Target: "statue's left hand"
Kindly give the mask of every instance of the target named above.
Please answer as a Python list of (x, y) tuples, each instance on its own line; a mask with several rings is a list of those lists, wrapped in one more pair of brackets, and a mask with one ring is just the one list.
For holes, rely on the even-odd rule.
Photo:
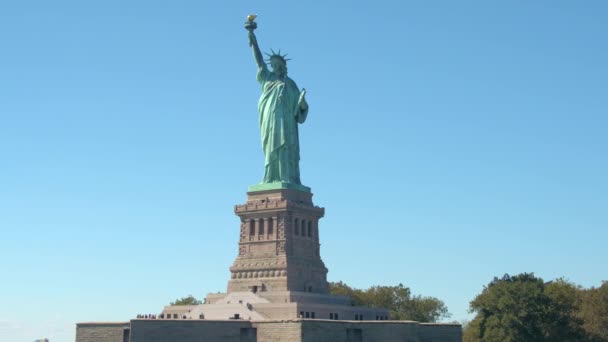
[(308, 105), (305, 98), (306, 93), (306, 89), (303, 88), (300, 94), (298, 102), (299, 106), (302, 110), (306, 110), (308, 109)]

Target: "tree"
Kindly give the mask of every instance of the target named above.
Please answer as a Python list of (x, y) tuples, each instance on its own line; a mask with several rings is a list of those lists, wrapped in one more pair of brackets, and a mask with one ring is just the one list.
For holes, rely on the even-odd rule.
[(334, 295), (341, 295), (350, 297), (351, 301), (351, 305), (358, 306), (378, 307), (388, 309), (390, 314), (390, 318), (396, 320), (412, 320), (422, 322), (435, 322), (443, 318), (448, 318), (450, 315), (443, 301), (433, 297), (412, 296), (410, 289), (402, 284), (395, 286), (373, 286), (366, 290), (352, 288), (341, 281), (336, 283), (330, 283), (330, 292)]
[(535, 277), (533, 273), (524, 273), (513, 276), (506, 274), (501, 278), (494, 278), (470, 304), (470, 311), (476, 313), (475, 317), (466, 328), (463, 335), (463, 340), (467, 342), (478, 341), (490, 342), (545, 341), (585, 341), (586, 339), (580, 320), (575, 317), (577, 310), (576, 292), (577, 288), (573, 285), (561, 279), (545, 284), (541, 278)]
[(553, 324), (547, 326), (549, 336), (564, 336), (571, 340), (575, 340), (586, 336), (585, 332), (583, 328), (583, 320), (577, 316), (580, 306), (580, 301), (577, 297), (577, 293), (582, 290), (578, 286), (561, 278), (554, 281), (545, 283), (545, 293), (550, 300), (549, 309), (547, 315)]
[(600, 287), (598, 288), (593, 287), (589, 289), (578, 291), (577, 296), (580, 302), (580, 309), (577, 313), (578, 317), (583, 320), (583, 327), (588, 334), (591, 340), (596, 341), (608, 341), (608, 282), (604, 281)]
[(436, 322), (441, 319), (450, 317), (451, 316), (444, 302), (434, 297), (424, 297), (417, 295), (412, 297), (406, 306), (406, 314), (402, 317), (407, 317), (405, 319), (421, 322)]
[(332, 282), (329, 283), (330, 291), (331, 294), (349, 297), (351, 301), (351, 305), (356, 306), (366, 306), (364, 297), (365, 295), (363, 290), (351, 288), (351, 287), (341, 281), (337, 282), (338, 283)]
[(188, 295), (187, 297), (184, 297), (180, 299), (176, 299), (175, 301), (170, 303), (170, 305), (197, 305), (202, 304), (202, 301), (201, 301), (197, 299), (192, 295)]

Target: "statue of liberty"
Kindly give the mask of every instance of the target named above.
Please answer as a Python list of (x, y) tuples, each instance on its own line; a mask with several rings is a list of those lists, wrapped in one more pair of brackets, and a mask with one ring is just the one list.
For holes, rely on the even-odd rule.
[(258, 105), (262, 147), (265, 157), (265, 166), (264, 177), (261, 183), (251, 189), (292, 188), (309, 191), (309, 189), (301, 185), (299, 167), (300, 156), (299, 149), (298, 124), (305, 122), (308, 111), (308, 105), (305, 99), (306, 89), (299, 90), (295, 82), (287, 76), (287, 62), (286, 55), (272, 51), (267, 60), (273, 70), (268, 69), (258, 45), (256, 37), (253, 31), (257, 25), (253, 20), (256, 16), (250, 16), (246, 27), (249, 32), (249, 43), (253, 50), (254, 58), (258, 68), (257, 79), (261, 86), (262, 92)]

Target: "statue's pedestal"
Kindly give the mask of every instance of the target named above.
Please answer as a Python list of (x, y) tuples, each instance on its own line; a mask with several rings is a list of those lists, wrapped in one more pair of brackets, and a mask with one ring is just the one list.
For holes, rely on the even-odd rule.
[(293, 291), (325, 294), (329, 292), (326, 278), (327, 270), (320, 257), (319, 230), (319, 220), (324, 214), (324, 209), (313, 205), (311, 192), (283, 188), (249, 192), (246, 204), (235, 206), (235, 213), (241, 218), (239, 245), (239, 253), (231, 268), (231, 278), (228, 284), (228, 292), (289, 292)]

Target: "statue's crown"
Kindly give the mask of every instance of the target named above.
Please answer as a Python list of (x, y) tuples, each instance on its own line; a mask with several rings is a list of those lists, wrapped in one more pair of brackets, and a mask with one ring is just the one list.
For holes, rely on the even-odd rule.
[(287, 54), (282, 55), (280, 49), (277, 54), (272, 48), (271, 50), (272, 54), (266, 53), (265, 53), (268, 57), (265, 61), (269, 63), (273, 58), (277, 58), (281, 60), (286, 64), (287, 61), (292, 60), (286, 58)]

